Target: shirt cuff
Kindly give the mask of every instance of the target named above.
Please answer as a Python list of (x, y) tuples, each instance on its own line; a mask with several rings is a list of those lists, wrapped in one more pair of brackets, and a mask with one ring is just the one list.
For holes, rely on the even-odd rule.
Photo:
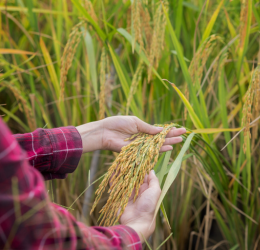
[(72, 173), (76, 169), (82, 154), (83, 149), (82, 148), (82, 140), (80, 135), (77, 129), (71, 125), (67, 127), (63, 127), (51, 129), (44, 129), (45, 132), (48, 136), (50, 140), (53, 152), (52, 163), (51, 161), (50, 169), (46, 172), (42, 173), (46, 180), (58, 178), (61, 179), (65, 178), (68, 173)]

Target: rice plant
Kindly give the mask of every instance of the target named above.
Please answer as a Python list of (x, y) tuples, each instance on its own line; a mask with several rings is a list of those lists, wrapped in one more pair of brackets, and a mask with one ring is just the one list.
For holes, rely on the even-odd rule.
[[(148, 243), (152, 249), (209, 249), (258, 249), (260, 245), (260, 201), (259, 197), (260, 165), (258, 150), (260, 143), (258, 129), (259, 119), (260, 45), (260, 4), (257, 0), (179, 1), (103, 0), (99, 1), (81, 0), (33, 1), (28, 0), (10, 1), (1, 0), (0, 5), (0, 114), (14, 132), (28, 132), (37, 127), (49, 128), (70, 125), (75, 126), (114, 115), (134, 115), (152, 124), (173, 124), (186, 128), (188, 133), (183, 136), (184, 145), (175, 146), (171, 152), (159, 155), (158, 160), (141, 170), (134, 185), (139, 185), (147, 169), (154, 167), (161, 184), (164, 194), (161, 198), (156, 216), (156, 231)], [(95, 165), (91, 165), (92, 153), (83, 157), (77, 170), (65, 180), (55, 180), (47, 184), (55, 202), (66, 207), (74, 207), (69, 211), (79, 219), (85, 216), (89, 225), (97, 225), (100, 211), (110, 198), (105, 187), (110, 166), (131, 149), (126, 148), (119, 155), (106, 151), (96, 153), (99, 159)], [(104, 195), (95, 203), (95, 192), (86, 201), (82, 194), (91, 184), (93, 188)], [(83, 205), (90, 207), (97, 206), (91, 215), (82, 214)], [(119, 218), (112, 214), (105, 225), (115, 222)], [(146, 150), (140, 144), (130, 150)], [(161, 142), (157, 141), (153, 148), (157, 150)], [(139, 134), (132, 143), (138, 143)], [(124, 207), (125, 200), (117, 206)], [(98, 187), (103, 180), (102, 191)]]

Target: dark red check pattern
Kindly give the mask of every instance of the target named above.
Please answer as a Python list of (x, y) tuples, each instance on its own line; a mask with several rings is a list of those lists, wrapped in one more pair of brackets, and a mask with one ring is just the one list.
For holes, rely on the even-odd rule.
[(73, 172), (76, 168), (82, 153), (82, 145), (81, 138), (77, 131), (74, 127), (64, 127), (53, 129), (38, 129), (31, 133), (13, 136), (7, 127), (0, 118), (0, 249), (23, 249), (28, 250), (33, 249), (46, 249), (50, 250), (55, 249), (65, 250), (88, 249), (123, 249), (138, 250), (142, 249), (139, 237), (134, 230), (126, 226), (102, 227), (88, 227), (84, 224), (75, 220), (75, 218), (64, 208), (50, 202), (45, 186), (43, 176), (46, 179), (65, 178), (66, 174)]

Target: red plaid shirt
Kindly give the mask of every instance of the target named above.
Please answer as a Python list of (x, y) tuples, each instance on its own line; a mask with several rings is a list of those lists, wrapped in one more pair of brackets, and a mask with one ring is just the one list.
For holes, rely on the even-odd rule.
[(82, 249), (131, 249), (140, 250), (142, 247), (138, 236), (135, 231), (126, 226), (100, 227), (88, 227), (82, 223), (77, 221), (67, 210), (53, 203), (49, 200), (43, 179), (65, 178), (67, 173), (73, 172), (76, 168), (82, 153), (82, 143), (81, 138), (77, 130), (73, 127), (64, 127), (53, 129), (38, 129), (31, 133), (12, 136), (10, 131), (0, 118), (0, 249), (46, 249), (50, 250), (55, 249), (67, 250)]

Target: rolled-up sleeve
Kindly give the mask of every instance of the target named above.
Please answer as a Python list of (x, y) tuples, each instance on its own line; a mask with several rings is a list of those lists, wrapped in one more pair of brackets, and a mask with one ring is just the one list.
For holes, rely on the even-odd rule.
[(78, 164), (82, 154), (82, 141), (81, 137), (76, 128), (72, 126), (64, 127), (50, 129), (37, 129), (33, 132), (24, 134), (18, 134), (14, 135), (17, 140), (22, 148), (27, 152), (27, 158), (32, 166), (42, 173), (45, 179), (45, 180), (54, 179), (61, 179), (65, 178), (68, 173), (72, 173), (76, 168)]
[[(117, 250), (141, 250), (141, 242), (136, 232), (127, 226), (101, 227), (89, 227), (75, 219), (71, 213), (66, 209), (51, 202), (47, 193), (42, 175), (37, 169), (44, 173), (54, 173), (62, 176), (74, 170), (80, 157), (81, 151), (81, 142), (72, 142), (75, 138), (73, 134), (74, 128), (69, 127), (52, 130), (37, 130), (30, 134), (18, 135), (17, 136), (22, 147), (26, 149), (27, 153), (23, 150), (2, 121), (0, 116), (0, 218), (0, 249), (56, 250), (86, 250), (97, 249), (108, 250), (112, 249)], [(75, 155), (75, 151), (71, 150), (73, 145), (80, 148)], [(44, 147), (40, 147), (40, 142), (44, 142)]]

